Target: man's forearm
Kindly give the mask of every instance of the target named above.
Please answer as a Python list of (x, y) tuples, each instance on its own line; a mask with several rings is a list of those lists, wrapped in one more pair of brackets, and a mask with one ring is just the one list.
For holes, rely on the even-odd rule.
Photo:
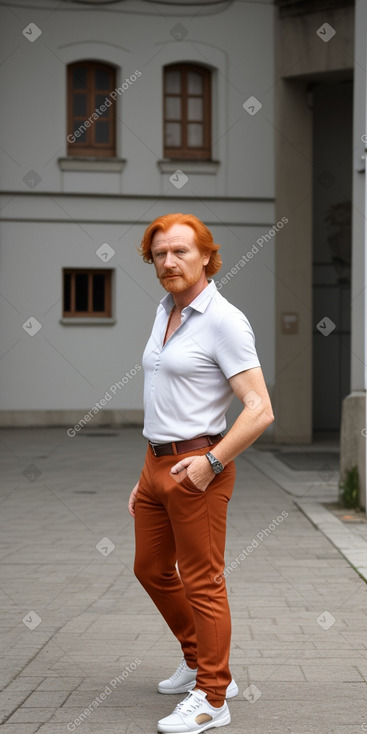
[(235, 458), (255, 441), (274, 420), (274, 416), (268, 412), (263, 411), (254, 415), (253, 411), (246, 406), (223, 439), (215, 446), (212, 453), (224, 466)]

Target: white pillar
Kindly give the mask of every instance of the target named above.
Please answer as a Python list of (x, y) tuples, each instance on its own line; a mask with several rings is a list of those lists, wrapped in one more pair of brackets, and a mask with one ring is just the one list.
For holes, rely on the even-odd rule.
[[(361, 56), (364, 58), (364, 68), (359, 71), (360, 84), (364, 86), (364, 130), (362, 134), (362, 141), (364, 144), (364, 154), (365, 172), (363, 186), (364, 184), (364, 236), (362, 240), (362, 244), (364, 257), (364, 286), (362, 294), (362, 302), (364, 325), (364, 339), (363, 350), (364, 372), (364, 415), (365, 419), (362, 434), (364, 438), (364, 491), (366, 514), (367, 512), (367, 183), (366, 181), (367, 173), (367, 77), (366, 73), (367, 67), (367, 6), (365, 2), (356, 2), (356, 58), (357, 64), (359, 57), (359, 47)], [(357, 30), (360, 23), (361, 33), (359, 34)], [(356, 87), (356, 92), (358, 95), (358, 87)], [(357, 34), (360, 36), (357, 40)]]
[(341, 442), (341, 479), (345, 479), (345, 472), (357, 464), (360, 480), (360, 502), (367, 509), (367, 429), (367, 411), (366, 400), (367, 378), (367, 203), (366, 170), (367, 140), (367, 95), (366, 91), (367, 81), (366, 77), (367, 55), (367, 3), (363, 0), (356, 1), (355, 9), (354, 94), (353, 117), (353, 151), (354, 155), (352, 205), (352, 265), (351, 288), (351, 393), (344, 399), (342, 407)]

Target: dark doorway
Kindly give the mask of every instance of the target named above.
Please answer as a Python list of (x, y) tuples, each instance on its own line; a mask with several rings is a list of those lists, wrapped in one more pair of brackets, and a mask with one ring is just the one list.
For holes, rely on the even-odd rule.
[(311, 87), (313, 108), (313, 432), (323, 434), (340, 431), (342, 399), (350, 392), (350, 346), (351, 312), (350, 296), (351, 246), (352, 155), (353, 80), (348, 81), (312, 83)]

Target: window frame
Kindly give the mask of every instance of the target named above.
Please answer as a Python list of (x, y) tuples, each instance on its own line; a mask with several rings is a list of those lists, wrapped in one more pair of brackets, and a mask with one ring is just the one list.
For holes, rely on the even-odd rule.
[[(62, 268), (62, 317), (67, 319), (80, 318), (112, 318), (112, 278), (113, 270), (105, 268), (104, 269), (96, 268)], [(75, 305), (76, 295), (75, 288), (75, 274), (88, 274), (88, 311), (75, 311)], [(93, 275), (102, 274), (105, 276), (105, 306), (104, 311), (93, 311)], [(71, 274), (70, 295), (70, 301), (71, 311), (65, 311), (65, 275)]]
[[(212, 88), (212, 74), (210, 69), (202, 65), (190, 63), (175, 63), (164, 66), (163, 71), (163, 152), (164, 157), (172, 160), (203, 160), (208, 161), (212, 160), (211, 142), (212, 132), (211, 108)], [(203, 102), (203, 146), (199, 148), (187, 147), (187, 125), (191, 122), (196, 122), (187, 119), (188, 106), (187, 102), (188, 96), (202, 98)], [(181, 147), (174, 148), (165, 144), (166, 122), (180, 122), (182, 126)], [(203, 95), (187, 95), (187, 72), (191, 71), (200, 74), (203, 78)], [(181, 102), (181, 118), (178, 120), (171, 119), (167, 121), (165, 112), (166, 102), (166, 98), (171, 96), (176, 97), (180, 96)], [(166, 72), (177, 71), (181, 71), (181, 91), (180, 95), (166, 92)]]
[[(78, 127), (82, 126), (99, 107), (93, 102), (98, 94), (108, 97), (116, 87), (116, 68), (108, 63), (90, 60), (73, 62), (67, 66), (67, 137), (74, 136), (74, 121), (78, 122)], [(93, 120), (86, 130), (86, 143), (80, 143), (77, 137), (74, 143), (67, 140), (67, 156), (83, 157), (110, 158), (116, 157), (116, 106), (115, 101), (110, 99), (112, 105), (108, 109), (109, 138), (108, 143), (97, 143), (94, 138), (95, 132)], [(85, 93), (85, 89), (73, 88), (73, 71), (78, 66), (87, 68), (87, 84), (86, 88), (87, 112), (84, 119), (78, 119), (73, 113), (73, 93)], [(110, 86), (108, 90), (96, 90), (94, 80), (94, 73), (97, 68), (110, 73)], [(101, 120), (106, 119), (101, 116)]]

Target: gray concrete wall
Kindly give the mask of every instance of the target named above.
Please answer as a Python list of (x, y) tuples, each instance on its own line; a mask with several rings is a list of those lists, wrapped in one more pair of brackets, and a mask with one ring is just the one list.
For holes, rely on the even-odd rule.
[[(274, 224), (273, 116), (273, 5), (269, 3), (236, 2), (209, 6), (198, 13), (191, 8), (162, 6), (160, 11), (146, 3), (129, 2), (100, 9), (79, 5), (54, 7), (54, 12), (18, 9), (16, 15), (1, 7), (3, 63), (1, 68), (4, 97), (12, 102), (12, 119), (3, 135), (1, 254), (0, 288), (3, 298), (0, 422), (5, 423), (60, 421), (60, 412), (65, 411), (66, 421), (90, 409), (113, 383), (139, 364), (159, 300), (164, 296), (151, 267), (143, 263), (136, 250), (146, 225), (155, 217), (170, 211), (190, 211), (205, 221), (222, 247), (223, 268), (217, 279), (224, 277)], [(185, 164), (188, 182), (178, 191), (168, 179), (178, 163), (162, 162), (162, 68), (173, 61), (189, 61), (206, 64), (213, 71), (213, 158), (217, 164)], [(66, 64), (83, 59), (100, 59), (116, 66), (118, 84), (138, 69), (142, 73), (117, 100), (117, 157), (125, 162), (115, 166), (98, 161), (67, 160), (66, 137)], [(270, 236), (252, 257), (221, 284), (221, 293), (245, 312), (255, 331), (260, 359), (271, 392), (274, 375), (274, 236)], [(63, 267), (109, 267), (115, 271), (114, 323), (107, 325), (66, 325), (61, 318), (61, 271)], [(104, 408), (115, 415), (142, 416), (142, 372), (138, 371)], [(106, 241), (117, 252), (106, 265), (97, 257), (96, 250)], [(20, 30), (32, 21), (43, 33), (31, 44)], [(263, 104), (257, 115), (249, 115), (242, 104), (254, 94)], [(21, 326), (33, 315), (43, 327), (31, 338)], [(173, 32), (178, 23), (184, 28), (180, 42)]]

